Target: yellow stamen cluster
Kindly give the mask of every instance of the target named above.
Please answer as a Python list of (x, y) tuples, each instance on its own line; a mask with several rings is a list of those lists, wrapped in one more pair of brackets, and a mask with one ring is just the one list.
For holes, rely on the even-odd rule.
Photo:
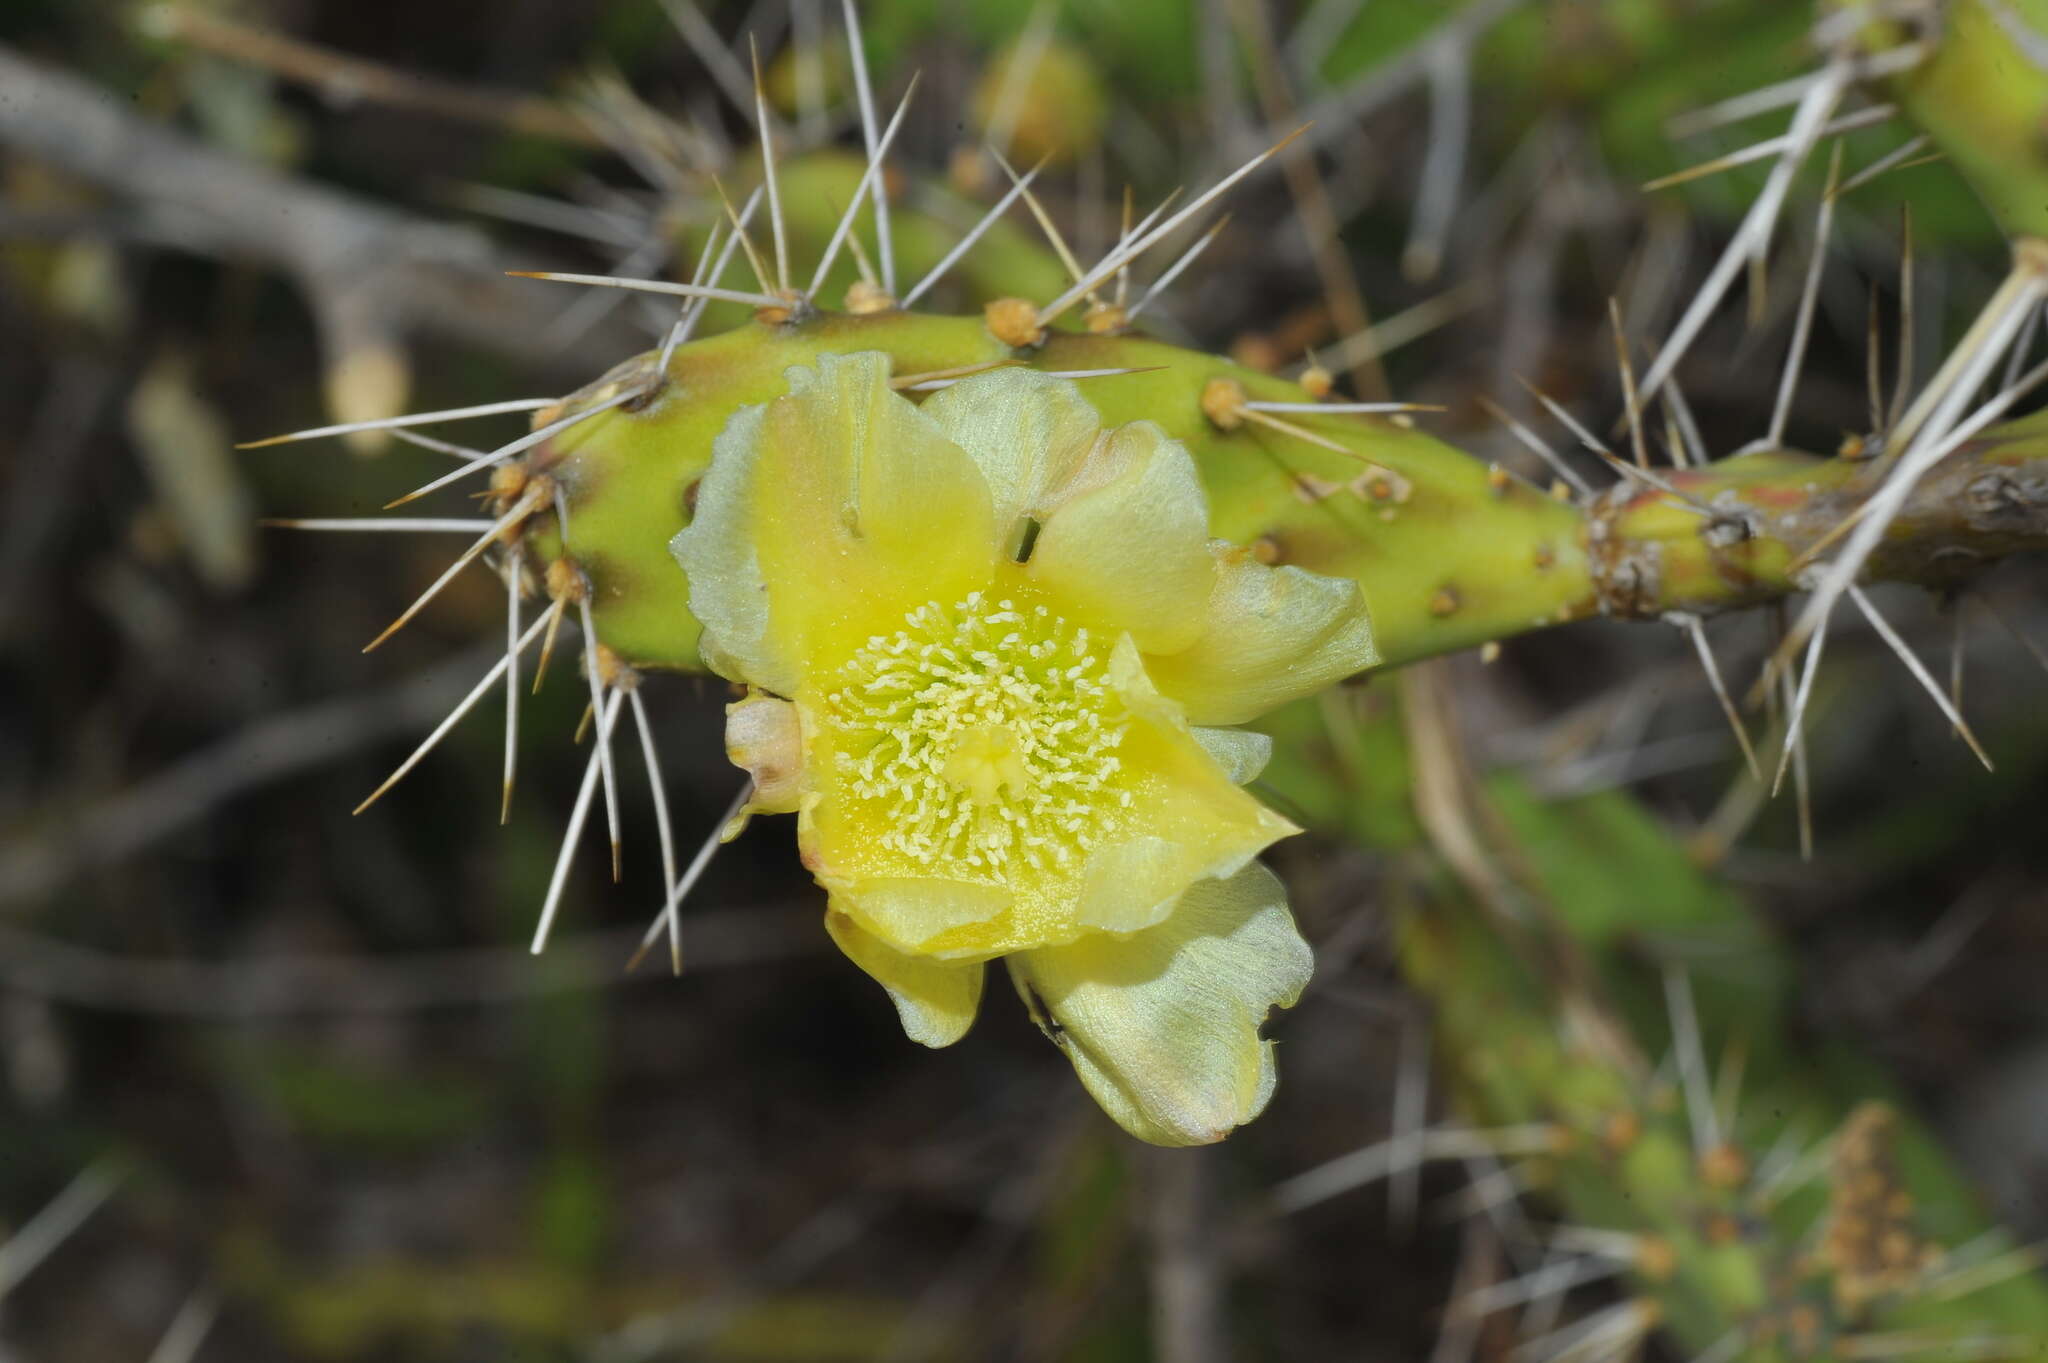
[(894, 635), (874, 635), (844, 666), (826, 704), (838, 779), (853, 800), (877, 803), (882, 845), (932, 874), (996, 883), (1015, 862), (1036, 871), (1068, 868), (1097, 843), (1132, 797), (1115, 783), (1127, 717), (1106, 677), (1110, 641), (1047, 610), (973, 592), (950, 609), (932, 601), (910, 612)]

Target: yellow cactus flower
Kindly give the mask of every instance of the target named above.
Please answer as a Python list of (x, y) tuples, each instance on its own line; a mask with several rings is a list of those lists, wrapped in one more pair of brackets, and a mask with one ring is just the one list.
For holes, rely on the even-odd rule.
[(729, 713), (728, 753), (757, 778), (750, 812), (797, 812), (801, 854), (829, 896), (827, 928), (843, 952), (887, 989), (911, 1038), (936, 1047), (958, 1040), (976, 1015), (986, 961), (1002, 956), (1027, 1004), (1107, 1112), (1136, 1136), (1164, 1145), (1211, 1142), (1258, 1113), (1273, 1088), (1272, 1046), (1258, 1035), (1268, 1010), (1294, 1002), (1312, 968), (1277, 881), (1251, 859), (1294, 828), (1240, 788), (1265, 761), (1264, 737), (1226, 728), (1377, 661), (1357, 584), (1258, 562), (1244, 550), (1208, 538), (1206, 502), (1190, 454), (1147, 421), (1107, 430), (1073, 383), (1019, 368), (967, 377), (917, 406), (890, 388), (887, 356), (865, 352), (788, 370), (789, 394), (736, 415), (717, 440), (691, 525), (674, 540), (712, 667), (752, 689)]

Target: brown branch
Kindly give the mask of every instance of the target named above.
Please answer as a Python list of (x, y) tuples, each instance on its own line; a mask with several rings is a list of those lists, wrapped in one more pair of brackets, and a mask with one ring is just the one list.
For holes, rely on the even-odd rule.
[(582, 117), (552, 100), (425, 77), (177, 5), (158, 5), (145, 12), (144, 21), (154, 36), (185, 43), (231, 60), (253, 65), (315, 88), (334, 103), (366, 100), (456, 120), (593, 147), (604, 144)]
[(421, 219), (363, 198), (304, 182), (231, 156), (137, 115), (124, 100), (74, 76), (39, 65), (0, 46), (0, 143), (114, 195), (123, 211), (138, 215), (137, 235), (204, 254), (253, 261), (290, 273), (312, 301), (333, 363), (390, 348), (404, 334), (424, 330), (537, 362), (551, 359), (547, 325), (560, 313), (560, 295), (507, 279), (488, 239), (468, 228)]
[[(1674, 487), (1713, 511), (1708, 516), (1682, 506), (1658, 489), (1618, 483), (1589, 507), (1589, 564), (1601, 613), (1618, 618), (1655, 619), (1673, 611), (1702, 615), (1777, 600), (1803, 589), (1798, 566), (1844, 518), (1851, 516), (1882, 487), (1889, 469), (1879, 461), (1763, 451), (1665, 475)], [(1864, 572), (1864, 580), (1913, 584), (1940, 591), (1955, 591), (2012, 553), (2048, 551), (2048, 428), (2037, 418), (2025, 418), (1986, 433), (1942, 461), (1917, 483)]]

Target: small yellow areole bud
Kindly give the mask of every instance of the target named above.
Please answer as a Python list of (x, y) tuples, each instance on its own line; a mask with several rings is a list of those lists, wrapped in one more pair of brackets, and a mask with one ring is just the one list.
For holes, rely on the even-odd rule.
[(894, 310), (898, 302), (878, 285), (862, 279), (856, 281), (849, 287), (845, 296), (845, 310), (855, 315), (870, 315)]
[(1204, 414), (1218, 430), (1233, 431), (1243, 424), (1247, 396), (1241, 383), (1227, 375), (1210, 379), (1201, 392), (1200, 404)]
[(1022, 349), (1038, 346), (1046, 340), (1046, 331), (1037, 321), (1037, 306), (1022, 298), (1004, 298), (991, 301), (984, 306), (985, 322), (992, 336), (1006, 346)]

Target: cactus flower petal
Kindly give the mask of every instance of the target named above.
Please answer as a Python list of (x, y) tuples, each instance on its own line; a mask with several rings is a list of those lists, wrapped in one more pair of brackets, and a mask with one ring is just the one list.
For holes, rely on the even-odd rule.
[(1107, 475), (1048, 510), (1027, 568), (1030, 578), (1068, 602), (1074, 619), (1093, 627), (1127, 632), (1142, 651), (1166, 654), (1193, 644), (1204, 632), (1217, 570), (1207, 542), (1207, 506), (1191, 456), (1154, 424), (1139, 421), (1105, 434), (1090, 458)]
[(1256, 562), (1246, 551), (1232, 547), (1221, 550), (1216, 589), (1209, 603), (1207, 632), (1192, 647), (1148, 661), (1148, 670), (1159, 689), (1181, 703), (1195, 724), (1222, 725), (1244, 723), (1286, 702), (1305, 696), (1380, 662), (1365, 603), (1357, 582), (1323, 576), (1290, 566), (1272, 567)]
[(754, 690), (728, 713), (728, 752), (757, 779), (750, 813), (795, 810), (803, 859), (829, 897), (828, 929), (843, 951), (888, 991), (911, 1038), (948, 1045), (972, 1022), (986, 960), (1007, 956), (1028, 996), (1050, 1009), (1083, 1080), (1112, 1116), (1142, 1138), (1178, 1145), (1215, 1139), (1260, 1110), (1274, 1082), (1270, 1049), (1257, 1034), (1266, 1011), (1297, 996), (1310, 967), (1277, 881), (1252, 859), (1295, 828), (1244, 790), (1271, 750), (1263, 736), (1193, 726), (1247, 717), (1373, 661), (1369, 624), (1356, 586), (1266, 566), (1208, 535), (1208, 506), (1190, 453), (1146, 421), (1106, 430), (1073, 383), (1015, 369), (969, 376), (918, 407), (892, 389), (883, 355), (828, 356), (789, 373), (789, 394), (735, 416), (718, 438), (691, 524), (674, 540), (711, 664)]
[(988, 487), (973, 462), (913, 405), (890, 390), (885, 355), (820, 356), (817, 369), (789, 369), (790, 392), (780, 400), (736, 413), (714, 444), (713, 460), (699, 490), (695, 521), (676, 536), (675, 553), (689, 577), (692, 607), (707, 624), (706, 658), (723, 673), (787, 697), (799, 688), (807, 661), (901, 620), (904, 600), (956, 599), (985, 582), (994, 547)]
[[(861, 924), (864, 930), (897, 950), (937, 957), (987, 956), (966, 943), (976, 943), (1004, 930), (1014, 897), (1001, 886), (936, 876), (869, 874), (837, 858), (819, 868), (819, 874), (841, 912)], [(834, 840), (830, 835), (814, 839), (829, 846)]]
[[(1089, 685), (1069, 695), (1022, 668), (1009, 682), (1012, 693), (1030, 689), (1033, 719), (1049, 734), (1032, 734), (1023, 707), (1006, 707), (972, 690), (941, 696), (951, 683), (919, 674), (904, 686), (921, 700), (914, 712), (853, 706), (846, 697), (870, 694), (864, 680), (842, 689), (807, 728), (816, 734), (806, 761), (817, 793), (800, 813), (800, 836), (813, 869), (845, 912), (896, 949), (952, 958), (985, 958), (1103, 930), (1129, 932), (1159, 922), (1193, 880), (1232, 874), (1270, 843), (1297, 830), (1240, 788), (1167, 700), (1151, 687), (1134, 644), (1126, 635), (1102, 659), (1086, 658), (1067, 671), (1095, 668), (1067, 681)], [(948, 706), (1014, 721), (962, 727)], [(948, 637), (945, 643), (962, 654), (994, 654)], [(1054, 661), (1077, 657), (1069, 646)]]
[(1101, 433), (1099, 415), (1073, 383), (1028, 369), (1007, 369), (982, 377), (969, 386), (956, 384), (931, 396), (920, 410), (976, 462), (989, 486), (996, 524), (1015, 558), (1022, 521), (1043, 520), (1049, 508), (1068, 492)]
[(1270, 735), (1248, 730), (1224, 728), (1194, 728), (1192, 736), (1218, 764), (1234, 784), (1243, 785), (1256, 779), (1270, 760), (1273, 750), (1273, 741)]
[(977, 1012), (986, 970), (981, 962), (952, 963), (900, 952), (875, 938), (842, 913), (828, 909), (826, 929), (844, 954), (888, 991), (907, 1036), (923, 1045), (936, 1048), (950, 1045), (966, 1033)]
[(1154, 424), (1142, 421), (1100, 433), (1094, 414), (1071, 384), (1029, 371), (1004, 369), (955, 386), (928, 403), (925, 411), (944, 432), (976, 460), (991, 488), (999, 532), (1021, 555), (1027, 546), (1017, 524), (1027, 519), (1039, 525), (1024, 557), (1026, 579), (1065, 602), (1068, 617), (1091, 628), (1129, 632), (1145, 652), (1168, 652), (1189, 646), (1200, 636), (1217, 571), (1207, 541), (1207, 506), (1191, 456)]
[(1270, 1008), (1292, 1005), (1313, 971), (1310, 950), (1293, 925), (1278, 878), (1254, 862), (1226, 880), (1198, 880), (1159, 925), (1124, 937), (1106, 934), (1008, 957), (1013, 979), (1038, 1020), (1067, 1054), (1087, 1089), (1110, 1116), (1135, 1136), (1159, 1145), (1182, 1146), (1214, 1142), (1261, 1112), (1277, 1079), (1272, 1046), (1258, 1031)]

